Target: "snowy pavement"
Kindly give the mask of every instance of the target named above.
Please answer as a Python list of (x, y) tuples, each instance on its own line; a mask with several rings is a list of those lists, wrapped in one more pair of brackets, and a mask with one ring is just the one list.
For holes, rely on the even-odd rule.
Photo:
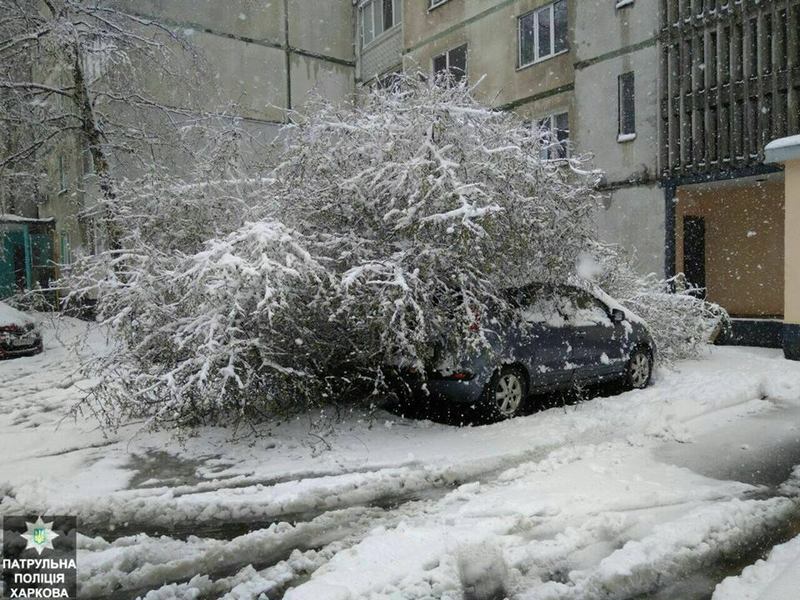
[[(779, 590), (797, 589), (800, 561), (796, 536), (800, 534), (800, 471), (791, 472), (800, 461), (800, 365), (783, 360), (777, 351), (715, 347), (706, 358), (660, 371), (652, 388), (554, 409), (494, 425), (460, 428), (400, 418), (389, 414), (302, 418), (275, 426), (256, 439), (223, 428), (207, 428), (180, 444), (165, 434), (144, 433), (136, 423), (110, 434), (88, 415), (73, 420), (67, 410), (92, 385), (77, 374), (77, 357), (58, 341), (86, 335), (84, 323), (68, 320), (45, 326), (45, 354), (0, 363), (0, 514), (77, 514), (80, 522), (79, 571), (81, 597), (146, 598), (284, 598), (288, 600), (386, 598), (552, 599), (637, 598), (791, 599)], [(87, 352), (108, 351), (100, 332), (92, 331)]]

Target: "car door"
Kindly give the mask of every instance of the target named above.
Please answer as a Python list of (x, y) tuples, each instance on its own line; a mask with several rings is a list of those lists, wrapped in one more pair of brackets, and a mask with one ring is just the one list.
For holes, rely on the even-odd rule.
[(556, 290), (551, 286), (528, 287), (521, 305), (519, 346), (522, 359), (529, 371), (532, 388), (544, 389), (558, 387), (570, 381), (573, 375), (572, 346), (565, 319), (559, 310), (560, 301)]
[(568, 288), (567, 299), (563, 309), (573, 348), (573, 360), (576, 378), (589, 381), (602, 378), (618, 370), (622, 356), (622, 348), (616, 340), (616, 324), (612, 321), (609, 308), (601, 301), (589, 292), (576, 288)]

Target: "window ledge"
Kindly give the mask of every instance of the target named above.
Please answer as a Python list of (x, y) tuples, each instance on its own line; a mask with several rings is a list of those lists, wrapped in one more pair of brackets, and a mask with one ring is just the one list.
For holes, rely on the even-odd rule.
[(439, 2), (433, 6), (431, 6), (429, 2), (427, 12), (430, 12), (437, 9), (438, 8), (449, 2), (449, 0), (445, 0), (441, 2)]
[(629, 133), (625, 134), (619, 134), (617, 138), (617, 142), (620, 143), (626, 143), (631, 142), (635, 140), (637, 136), (636, 133)]
[(618, 9), (632, 5), (633, 5), (634, 1), (635, 0), (618, 0), (616, 3), (616, 8)]
[(566, 49), (536, 60), (517, 67), (515, 71), (521, 71), (528, 68), (532, 67), (570, 52), (570, 48), (566, 48)]

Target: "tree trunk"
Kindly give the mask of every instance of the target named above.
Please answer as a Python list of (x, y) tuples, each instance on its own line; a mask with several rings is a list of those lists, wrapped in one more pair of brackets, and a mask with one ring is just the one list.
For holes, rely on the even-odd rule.
[(93, 160), (95, 173), (98, 178), (99, 186), (105, 201), (106, 230), (108, 237), (108, 241), (110, 249), (118, 249), (120, 245), (120, 234), (114, 223), (111, 207), (116, 197), (116, 193), (114, 181), (110, 171), (109, 161), (102, 147), (103, 135), (97, 123), (83, 68), (79, 43), (76, 38), (73, 51), (73, 75), (74, 91), (73, 98), (81, 120), (81, 129), (89, 148)]

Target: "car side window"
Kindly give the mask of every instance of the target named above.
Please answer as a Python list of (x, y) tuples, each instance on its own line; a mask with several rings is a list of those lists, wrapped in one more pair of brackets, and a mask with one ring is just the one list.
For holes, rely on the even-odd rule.
[(585, 291), (576, 289), (565, 295), (560, 309), (568, 325), (576, 327), (600, 326), (609, 327), (613, 325), (610, 318), (608, 309), (601, 301), (591, 294)]
[(526, 289), (523, 300), (520, 304), (522, 318), (526, 323), (546, 325), (552, 327), (562, 327), (566, 325), (566, 321), (560, 309), (561, 297), (555, 290), (549, 287), (541, 286), (534, 288)]

